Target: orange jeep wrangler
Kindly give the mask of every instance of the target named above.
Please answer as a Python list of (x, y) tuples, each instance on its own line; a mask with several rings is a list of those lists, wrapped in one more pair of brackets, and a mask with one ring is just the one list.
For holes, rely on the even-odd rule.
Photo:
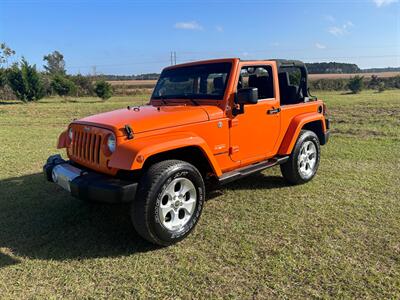
[(307, 69), (301, 61), (273, 60), (247, 61), (233, 58), (196, 62), (167, 67), (162, 72), (148, 104), (144, 106), (133, 106), (84, 118), (72, 122), (59, 138), (58, 148), (66, 148), (68, 160), (63, 160), (59, 154), (49, 157), (43, 169), (48, 180), (56, 183), (76, 197), (87, 200), (109, 202), (131, 202), (131, 217), (134, 227), (142, 237), (155, 244), (170, 245), (183, 239), (193, 230), (201, 214), (205, 199), (205, 183), (214, 181), (224, 184), (276, 165), (280, 166), (284, 178), (291, 184), (301, 184), (309, 181), (315, 176), (320, 160), (320, 145), (327, 143), (329, 135), (329, 124), (324, 103), (315, 97), (310, 96), (307, 85)]

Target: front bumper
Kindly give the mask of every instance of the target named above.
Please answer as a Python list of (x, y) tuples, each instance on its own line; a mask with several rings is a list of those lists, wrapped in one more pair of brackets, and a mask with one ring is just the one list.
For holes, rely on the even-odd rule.
[(60, 155), (53, 155), (48, 158), (46, 163), (43, 167), (44, 174), (48, 181), (56, 183), (63, 188), (71, 193), (72, 196), (84, 200), (100, 202), (113, 203), (130, 202), (134, 200), (136, 193), (138, 183), (124, 180), (117, 178), (108, 176), (75, 166), (69, 161), (63, 160)]

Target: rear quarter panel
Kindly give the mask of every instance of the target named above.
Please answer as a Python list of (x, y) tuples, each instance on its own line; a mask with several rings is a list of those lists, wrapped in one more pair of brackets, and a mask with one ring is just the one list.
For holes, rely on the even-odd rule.
[(323, 128), (323, 132), (327, 131), (326, 130), (325, 123), (323, 114), (318, 112), (318, 108), (324, 103), (320, 100), (299, 104), (285, 105), (281, 107), (281, 134), (279, 138), (278, 148), (277, 153), (279, 155), (286, 155), (290, 154), (292, 150), (300, 132), (304, 124), (314, 121), (321, 121)]

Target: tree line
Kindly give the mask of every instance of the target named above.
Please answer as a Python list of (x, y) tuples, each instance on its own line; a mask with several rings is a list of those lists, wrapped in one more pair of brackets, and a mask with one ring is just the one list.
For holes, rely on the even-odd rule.
[[(128, 75), (124, 76), (114, 75), (85, 76), (80, 74), (76, 75), (70, 75), (66, 73), (64, 56), (60, 52), (56, 51), (43, 56), (44, 66), (43, 64), (44, 71), (38, 71), (36, 65), (32, 65), (24, 57), (19, 61), (9, 65), (9, 60), (16, 52), (4, 43), (0, 43), (0, 99), (18, 99), (26, 102), (39, 100), (45, 96), (57, 95), (62, 97), (73, 96), (77, 97), (90, 96), (97, 96), (104, 100), (109, 98), (115, 93), (119, 93), (118, 84), (115, 90), (106, 80), (151, 80), (158, 79), (159, 73), (153, 73), (137, 75)], [(388, 88), (400, 89), (400, 76), (381, 78), (374, 74), (371, 78), (365, 78), (362, 76), (356, 75), (349, 79), (321, 79), (309, 81), (309, 86), (311, 90), (333, 90), (338, 91), (349, 90), (356, 93), (365, 88), (374, 89), (380, 92)], [(317, 73), (360, 73), (363, 71), (355, 64), (330, 62), (328, 63), (308, 63), (306, 65), (310, 74)], [(131, 93), (136, 93), (139, 88), (137, 85), (123, 85), (123, 93), (126, 94), (126, 88)], [(147, 85), (142, 88), (149, 88)]]
[(44, 65), (44, 72), (37, 71), (36, 65), (30, 64), (24, 57), (18, 62), (8, 65), (9, 60), (16, 52), (4, 43), (0, 43), (0, 99), (14, 98), (13, 96), (22, 101), (27, 102), (39, 100), (45, 96), (58, 95), (62, 97), (71, 96), (81, 97), (82, 96), (97, 96), (102, 99), (105, 100), (111, 97), (113, 93), (112, 86), (104, 80), (81, 75), (69, 75), (66, 73), (64, 56), (60, 52), (55, 51), (43, 57)]
[(356, 93), (364, 89), (371, 89), (376, 91), (381, 92), (387, 89), (400, 89), (400, 75), (391, 77), (380, 77), (377, 75), (372, 75), (371, 77), (367, 77), (356, 75), (350, 78), (324, 79), (309, 80), (308, 85), (311, 91), (316, 90), (339, 91), (347, 91), (349, 90)]
[[(355, 64), (346, 63), (331, 62), (321, 63), (305, 63), (309, 74), (335, 74), (342, 73), (351, 74), (364, 72)], [(109, 74), (101, 75), (98, 77), (107, 80), (111, 80), (115, 81), (120, 80), (157, 80), (161, 74), (157, 73), (145, 73), (147, 74), (131, 75), (115, 75)]]
[(134, 75), (135, 74), (129, 75), (117, 75), (107, 74), (97, 75), (97, 78), (109, 81), (114, 81), (133, 80), (158, 80), (158, 79), (160, 75), (159, 73), (144, 73), (146, 74), (142, 74)]
[[(334, 62), (325, 62), (319, 63), (305, 63), (309, 74), (339, 74), (343, 73), (345, 74), (368, 73), (393, 72), (400, 72), (400, 67), (375, 68), (367, 69), (360, 69), (357, 64)], [(161, 74), (157, 73), (145, 73), (147, 74), (129, 75), (118, 75), (108, 74), (100, 75), (97, 77), (108, 81), (143, 80), (157, 80)]]
[(361, 69), (355, 64), (346, 63), (330, 62), (322, 62), (320, 63), (306, 63), (306, 66), (309, 74), (330, 74), (347, 73), (345, 74), (360, 73)]

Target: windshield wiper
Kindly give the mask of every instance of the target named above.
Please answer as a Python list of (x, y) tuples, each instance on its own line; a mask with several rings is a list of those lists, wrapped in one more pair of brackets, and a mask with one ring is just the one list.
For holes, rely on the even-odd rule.
[(200, 104), (192, 98), (189, 98), (189, 99), (195, 106), (199, 106)]
[(199, 106), (199, 103), (193, 99), (193, 97), (194, 99), (193, 94), (184, 94), (185, 98), (186, 99), (190, 100), (194, 105)]
[(161, 100), (163, 104), (167, 104), (167, 101), (164, 100), (168, 99), (175, 99), (173, 98), (180, 99), (186, 99), (191, 101), (194, 105), (199, 106), (200, 104), (195, 100), (194, 99), (194, 94), (190, 94), (184, 93), (186, 94), (178, 95), (168, 95), (168, 98), (162, 95), (158, 96), (155, 98), (153, 99)]
[(162, 95), (158, 97), (159, 101), (160, 99), (165, 106), (167, 103), (165, 100), (165, 97)]

